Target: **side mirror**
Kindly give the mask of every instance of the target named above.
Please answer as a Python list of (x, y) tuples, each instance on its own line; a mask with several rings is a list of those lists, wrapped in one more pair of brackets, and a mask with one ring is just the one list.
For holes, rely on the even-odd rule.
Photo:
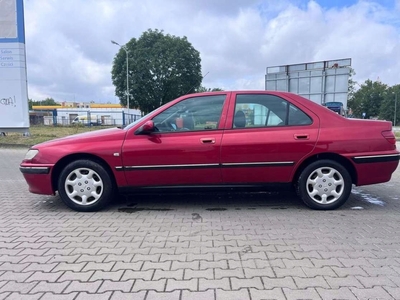
[(148, 134), (154, 132), (155, 130), (154, 122), (151, 120), (150, 120), (146, 122), (137, 130), (136, 130), (135, 134), (137, 135), (142, 134)]

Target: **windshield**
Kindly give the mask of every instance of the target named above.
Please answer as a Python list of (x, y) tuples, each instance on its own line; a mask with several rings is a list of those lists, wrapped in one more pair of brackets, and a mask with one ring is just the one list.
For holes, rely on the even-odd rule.
[(131, 123), (122, 129), (126, 130), (131, 128), (138, 123), (145, 117), (147, 116), (144, 116)]
[(143, 116), (135, 121), (131, 123), (125, 127), (124, 126), (124, 130), (128, 130), (137, 124), (144, 119), (144, 118), (154, 114), (163, 108), (165, 105), (162, 106), (154, 110), (148, 114), (144, 116)]

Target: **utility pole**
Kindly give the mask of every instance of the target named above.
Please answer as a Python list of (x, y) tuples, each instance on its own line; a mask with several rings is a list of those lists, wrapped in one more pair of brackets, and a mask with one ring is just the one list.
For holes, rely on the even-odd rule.
[(111, 43), (117, 45), (121, 48), (126, 52), (126, 94), (127, 100), (128, 116), (128, 120), (130, 120), (130, 115), (129, 94), (129, 69), (128, 54), (129, 52), (124, 44), (124, 46), (122, 46), (118, 43), (112, 40), (111, 39)]
[(393, 127), (397, 126), (396, 125), (397, 108), (397, 92), (395, 92), (395, 99), (394, 112), (394, 116)]

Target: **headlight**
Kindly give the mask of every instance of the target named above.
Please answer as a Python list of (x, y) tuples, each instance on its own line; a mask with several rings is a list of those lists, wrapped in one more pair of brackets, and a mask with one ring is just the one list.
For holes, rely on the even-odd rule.
[(39, 152), (39, 151), (34, 149), (30, 149), (30, 151), (29, 149), (25, 156), (25, 160), (30, 160), (34, 158)]

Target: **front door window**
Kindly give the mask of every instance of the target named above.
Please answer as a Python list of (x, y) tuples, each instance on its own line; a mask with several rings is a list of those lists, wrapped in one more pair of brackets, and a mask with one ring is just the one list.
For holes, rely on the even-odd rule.
[(155, 117), (154, 116), (153, 120), (158, 132), (169, 132), (192, 131), (201, 131), (214, 130), (218, 128), (220, 118), (226, 95), (218, 95), (214, 96), (208, 96), (192, 98), (182, 101), (164, 111)]

